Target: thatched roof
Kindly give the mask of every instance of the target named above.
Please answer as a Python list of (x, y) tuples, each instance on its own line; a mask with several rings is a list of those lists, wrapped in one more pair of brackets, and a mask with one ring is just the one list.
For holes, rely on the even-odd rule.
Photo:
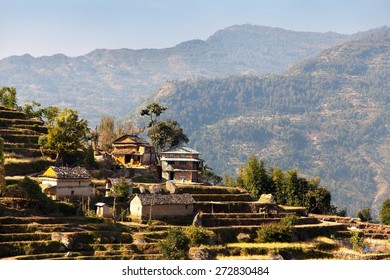
[(140, 199), (142, 205), (162, 205), (183, 204), (194, 204), (195, 202), (191, 194), (185, 193), (187, 194), (139, 194), (135, 195)]

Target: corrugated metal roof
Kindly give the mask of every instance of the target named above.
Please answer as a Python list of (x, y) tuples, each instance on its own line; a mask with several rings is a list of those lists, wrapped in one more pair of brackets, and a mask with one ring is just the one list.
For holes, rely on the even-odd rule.
[(199, 152), (194, 149), (184, 146), (177, 146), (172, 148), (171, 148), (165, 151), (160, 153), (160, 154), (171, 153), (188, 154), (200, 154)]

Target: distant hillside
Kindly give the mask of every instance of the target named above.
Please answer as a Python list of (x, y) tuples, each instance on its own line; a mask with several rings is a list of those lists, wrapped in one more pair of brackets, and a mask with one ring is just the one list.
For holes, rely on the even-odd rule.
[(191, 140), (191, 145), (202, 153), (206, 162), (220, 174), (227, 173), (234, 174), (240, 164), (246, 161), (248, 155), (255, 154), (266, 160), (267, 164), (287, 168), (298, 167), (303, 174), (321, 177), (325, 186), (332, 191), (333, 200), (339, 208), (349, 209), (352, 216), (357, 210), (370, 205), (377, 212), (385, 198), (390, 196), (390, 132), (390, 106), (390, 28), (382, 28), (360, 40), (354, 41), (326, 50), (316, 57), (305, 61), (281, 75), (233, 77), (222, 79), (203, 79), (166, 83), (157, 94), (155, 100), (168, 106), (166, 116), (178, 120)]
[(315, 55), (328, 48), (363, 35), (357, 34), (352, 36), (333, 33), (316, 33), (288, 31), (283, 29), (249, 25), (239, 25), (230, 27), (217, 32), (205, 41), (199, 40), (188, 41), (171, 48), (134, 50), (127, 49), (109, 50), (96, 50), (84, 56), (70, 57), (60, 54), (35, 58), (29, 55), (9, 57), (0, 61), (0, 85), (9, 85), (17, 88), (20, 103), (36, 100), (44, 106), (51, 105), (70, 107), (79, 111), (82, 117), (96, 124), (104, 113), (121, 117), (137, 106), (144, 98), (153, 94), (166, 80), (182, 80), (201, 77), (210, 78), (247, 74), (281, 73), (294, 64)]

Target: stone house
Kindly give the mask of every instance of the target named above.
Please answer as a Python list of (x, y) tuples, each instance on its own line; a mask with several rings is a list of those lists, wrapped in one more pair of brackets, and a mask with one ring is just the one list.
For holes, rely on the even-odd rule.
[(145, 140), (136, 135), (128, 135), (126, 134), (115, 140), (113, 143), (114, 151), (111, 153), (114, 158), (116, 162), (126, 167), (138, 167), (152, 165), (156, 164), (156, 153), (154, 147)]
[(202, 169), (203, 164), (203, 160), (199, 158), (200, 154), (199, 152), (191, 148), (183, 146), (178, 146), (165, 151), (160, 153), (161, 157), (162, 175), (163, 178), (170, 181), (186, 183), (191, 183), (193, 182), (198, 183), (202, 182), (200, 174)]
[(187, 194), (136, 194), (130, 202), (130, 213), (131, 217), (141, 220), (146, 220), (161, 217), (168, 217), (183, 216), (192, 215), (194, 211), (194, 207), (195, 201), (191, 194), (185, 193)]
[(95, 195), (95, 190), (91, 182), (91, 177), (87, 170), (83, 167), (76, 167), (72, 168), (68, 167), (59, 167), (51, 166), (41, 175), (42, 181), (41, 185), (44, 193), (54, 199), (73, 198), (85, 198)]

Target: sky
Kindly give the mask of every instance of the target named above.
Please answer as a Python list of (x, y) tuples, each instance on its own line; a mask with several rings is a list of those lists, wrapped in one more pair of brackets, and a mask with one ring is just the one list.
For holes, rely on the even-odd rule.
[(0, 59), (14, 55), (30, 54), (35, 57), (62, 53), (68, 56), (77, 56), (86, 54), (96, 49), (113, 49), (128, 48), (132, 49), (172, 47), (182, 42), (194, 39), (206, 39), (218, 30), (237, 24), (250, 24), (274, 27), (297, 31), (326, 32), (330, 31), (346, 34), (350, 34), (386, 25), (390, 27), (390, 0), (384, 0), (0, 0)]

